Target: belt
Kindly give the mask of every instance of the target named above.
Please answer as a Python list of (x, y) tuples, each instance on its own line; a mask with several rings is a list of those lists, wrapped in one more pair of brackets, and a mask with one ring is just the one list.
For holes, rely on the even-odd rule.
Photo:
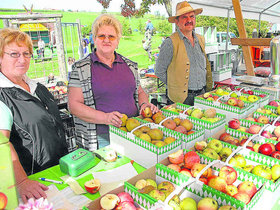
[(188, 93), (195, 94), (202, 92), (204, 89), (205, 91), (206, 86), (205, 85), (202, 89), (196, 90), (188, 90)]

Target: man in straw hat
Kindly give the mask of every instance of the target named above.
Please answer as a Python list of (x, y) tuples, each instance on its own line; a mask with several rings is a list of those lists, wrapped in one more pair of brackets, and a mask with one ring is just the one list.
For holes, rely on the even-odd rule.
[(177, 4), (176, 9), (176, 15), (168, 18), (169, 23), (175, 23), (177, 28), (177, 32), (175, 32), (169, 37), (165, 39), (161, 46), (160, 53), (156, 63), (155, 72), (156, 76), (158, 76), (161, 81), (167, 84), (167, 91), (169, 99), (173, 102), (178, 102), (190, 105), (194, 105), (194, 97), (212, 89), (212, 78), (211, 67), (205, 53), (205, 41), (203, 37), (195, 33), (194, 30), (196, 23), (196, 15), (198, 15), (202, 12), (202, 8), (197, 9), (193, 9), (187, 1), (184, 1)]

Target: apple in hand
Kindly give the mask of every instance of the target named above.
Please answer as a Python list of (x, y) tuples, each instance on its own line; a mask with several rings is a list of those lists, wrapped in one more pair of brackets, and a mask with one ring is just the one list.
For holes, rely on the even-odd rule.
[(250, 181), (245, 181), (241, 183), (238, 186), (238, 192), (243, 193), (244, 193), (248, 194), (251, 199), (257, 191), (257, 189), (254, 183)]
[(229, 185), (233, 184), (236, 180), (238, 175), (237, 174), (236, 170), (233, 168), (229, 166), (224, 166), (220, 169), (219, 176), (220, 177), (226, 180), (226, 183)]
[(144, 118), (148, 118), (152, 117), (153, 114), (151, 108), (148, 106), (146, 107), (143, 109), (142, 108), (141, 114)]
[(92, 194), (93, 194), (99, 191), (101, 185), (99, 179), (92, 179), (90, 180), (86, 182), (85, 182), (84, 186), (85, 186), (86, 191)]

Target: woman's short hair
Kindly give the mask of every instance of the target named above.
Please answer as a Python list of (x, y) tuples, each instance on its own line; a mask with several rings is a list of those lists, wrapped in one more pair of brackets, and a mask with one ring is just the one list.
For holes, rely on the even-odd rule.
[(0, 30), (0, 57), (3, 57), (4, 52), (4, 48), (5, 46), (14, 42), (19, 46), (26, 45), (28, 48), (30, 53), (33, 53), (33, 46), (32, 41), (29, 35), (17, 29), (7, 28), (5, 28)]
[(96, 38), (99, 28), (103, 26), (112, 26), (114, 27), (117, 34), (118, 39), (120, 39), (122, 35), (122, 26), (118, 19), (116, 19), (113, 15), (107, 14), (103, 14), (99, 16), (98, 16), (93, 23), (92, 28), (92, 33), (95, 38)]

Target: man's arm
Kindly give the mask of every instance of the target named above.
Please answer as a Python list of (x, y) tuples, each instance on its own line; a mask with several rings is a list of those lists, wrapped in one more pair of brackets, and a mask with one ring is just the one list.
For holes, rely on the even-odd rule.
[(167, 70), (172, 60), (173, 54), (173, 46), (172, 41), (170, 38), (166, 38), (163, 42), (161, 46), (159, 55), (156, 62), (155, 70), (155, 74), (163, 83), (167, 84)]

